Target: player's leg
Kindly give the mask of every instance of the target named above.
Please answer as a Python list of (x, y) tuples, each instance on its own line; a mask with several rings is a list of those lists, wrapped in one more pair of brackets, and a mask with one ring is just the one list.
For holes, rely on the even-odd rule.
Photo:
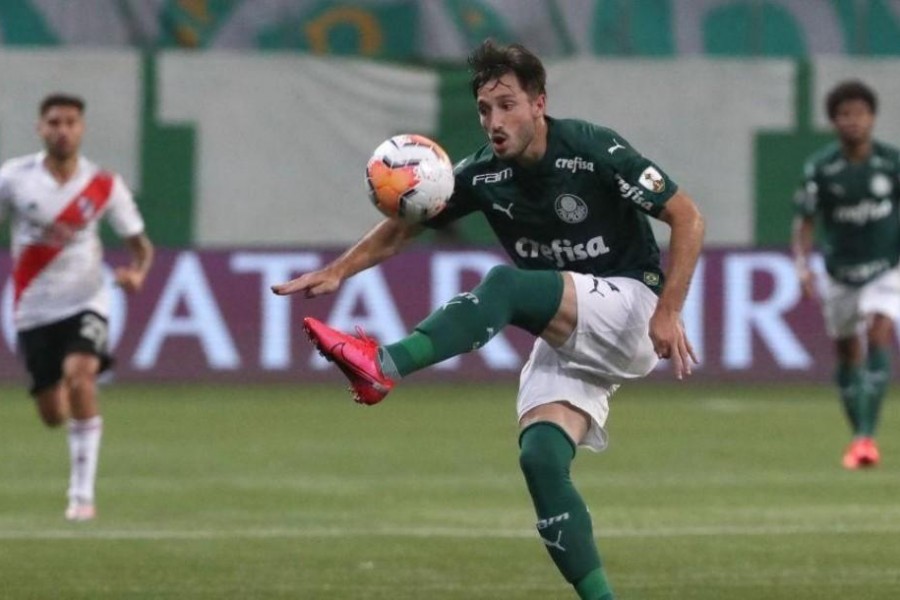
[(481, 283), (473, 290), (454, 297), (417, 326), (411, 334), (398, 342), (382, 347), (364, 336), (358, 338), (339, 332), (312, 318), (304, 318), (304, 327), (312, 342), (325, 357), (335, 362), (351, 382), (351, 390), (359, 403), (369, 404), (378, 403), (392, 388), (396, 379), (456, 355), (471, 351), (483, 345), (510, 323), (537, 335), (547, 330), (555, 332), (564, 341), (557, 317), (566, 285), (563, 274), (555, 271), (526, 271), (506, 266), (499, 266), (492, 269)]
[(862, 310), (863, 288), (852, 287), (828, 278), (825, 283), (822, 307), (828, 336), (833, 340), (836, 362), (834, 380), (837, 385), (842, 408), (851, 430), (853, 439), (843, 454), (842, 463), (845, 468), (855, 469), (860, 466), (862, 431), (862, 414), (867, 392), (864, 364), (864, 348), (860, 339), (860, 325), (864, 316)]
[(862, 367), (863, 357), (862, 345), (856, 334), (836, 339), (834, 343), (837, 365), (835, 379), (838, 386), (844, 412), (854, 436), (862, 435), (861, 430), (861, 413), (866, 391), (864, 371)]
[(861, 416), (861, 429), (863, 434), (870, 437), (874, 437), (879, 419), (881, 405), (890, 380), (890, 353), (889, 348), (894, 332), (894, 324), (891, 318), (882, 314), (874, 314), (867, 329), (867, 343), (866, 374), (867, 392)]
[(40, 418), (44, 424), (51, 428), (60, 426), (68, 420), (70, 413), (67, 390), (61, 385), (62, 375), (62, 362), (64, 357), (61, 346), (60, 327), (59, 323), (54, 323), (18, 332), (18, 346), (31, 380), (30, 391)]
[(412, 334), (395, 343), (383, 346), (380, 356), (385, 375), (395, 379), (455, 356), (481, 347), (508, 325), (515, 325), (537, 336), (543, 332), (559, 312), (564, 290), (563, 274), (552, 271), (528, 271), (501, 265), (490, 270), (482, 282), (472, 291), (457, 295), (416, 326)]
[(520, 428), (520, 462), (538, 517), (538, 531), (550, 555), (560, 572), (575, 588), (581, 598), (593, 600), (613, 598), (594, 539), (590, 515), (584, 501), (571, 480), (569, 470), (578, 444), (599, 452), (606, 447), (605, 423), (609, 410), (608, 399), (618, 386), (615, 381), (645, 376), (658, 361), (648, 334), (648, 325), (657, 301), (656, 296), (639, 281), (619, 278), (605, 279), (566, 273), (572, 292), (564, 295), (560, 309), (541, 339), (537, 341), (522, 374), (517, 405)]
[(590, 426), (590, 416), (564, 402), (554, 402), (537, 406), (524, 414), (520, 421), (520, 464), (536, 512), (538, 533), (556, 567), (567, 581), (574, 586), (580, 598), (587, 600), (610, 600), (612, 596), (594, 539), (591, 517), (587, 505), (571, 480), (570, 465), (575, 456), (577, 443), (584, 438)]
[(69, 441), (71, 468), (67, 516), (74, 520), (86, 520), (94, 517), (95, 484), (103, 427), (97, 395), (97, 375), (111, 363), (106, 353), (107, 323), (104, 318), (93, 312), (84, 312), (68, 320), (63, 365), (63, 384), (68, 392), (72, 416), (69, 426)]
[(100, 359), (96, 356), (88, 353), (76, 352), (68, 355), (63, 363), (64, 385), (69, 393), (72, 415), (69, 425), (68, 437), (70, 454), (70, 483), (68, 492), (69, 504), (67, 515), (71, 520), (86, 520), (94, 517), (95, 483), (103, 425), (98, 406), (96, 386), (96, 378), (100, 368)]
[(59, 426), (68, 421), (70, 414), (70, 409), (67, 394), (65, 389), (59, 382), (48, 387), (45, 387), (33, 393), (33, 395), (38, 413), (43, 423), (49, 427), (54, 428)]
[[(881, 313), (875, 313), (869, 318), (866, 330), (866, 356), (857, 358), (860, 365), (857, 369), (863, 390), (859, 396), (853, 442), (845, 453), (844, 466), (848, 468), (869, 467), (877, 465), (880, 461), (880, 453), (874, 438), (880, 414), (880, 408), (888, 386), (890, 375), (890, 358), (889, 347), (894, 331), (892, 317)], [(861, 347), (855, 354), (862, 355)]]
[[(879, 452), (874, 440), (882, 400), (886, 391), (890, 374), (890, 358), (888, 349), (893, 339), (894, 331), (893, 321), (900, 316), (900, 271), (893, 268), (846, 296), (852, 303), (846, 301), (847, 329), (842, 332), (848, 334), (853, 324), (853, 343), (839, 350), (839, 364), (851, 372), (853, 381), (858, 380), (861, 391), (856, 394), (855, 408), (854, 439), (844, 456), (844, 466), (852, 469), (877, 465), (880, 459)], [(865, 323), (865, 346), (855, 326), (858, 323)]]

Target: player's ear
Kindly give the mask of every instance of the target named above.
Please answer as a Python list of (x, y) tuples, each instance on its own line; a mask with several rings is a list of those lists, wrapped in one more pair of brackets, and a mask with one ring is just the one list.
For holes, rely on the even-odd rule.
[(544, 115), (546, 110), (546, 95), (542, 93), (533, 98), (532, 105), (533, 116), (536, 118)]

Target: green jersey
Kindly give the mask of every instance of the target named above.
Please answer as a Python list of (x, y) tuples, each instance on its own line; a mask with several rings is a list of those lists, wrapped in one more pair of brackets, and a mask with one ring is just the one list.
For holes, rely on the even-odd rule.
[(821, 223), (822, 247), (827, 272), (836, 280), (849, 285), (858, 286), (870, 281), (900, 262), (900, 157), (896, 148), (874, 141), (870, 158), (860, 163), (851, 163), (845, 157), (838, 143), (830, 144), (812, 156), (805, 166), (803, 183), (795, 195), (795, 207), (797, 214), (807, 217), (818, 217)]
[(514, 264), (522, 269), (565, 270), (600, 276), (624, 276), (638, 279), (658, 293), (662, 284), (659, 250), (646, 215), (658, 216), (666, 201), (678, 190), (676, 184), (656, 165), (632, 148), (625, 139), (612, 130), (579, 120), (548, 119), (547, 150), (535, 165), (524, 166), (497, 158), (488, 144), (461, 161), (455, 167), (455, 190), (445, 209), (425, 225), (439, 227), (475, 211), (481, 211)]

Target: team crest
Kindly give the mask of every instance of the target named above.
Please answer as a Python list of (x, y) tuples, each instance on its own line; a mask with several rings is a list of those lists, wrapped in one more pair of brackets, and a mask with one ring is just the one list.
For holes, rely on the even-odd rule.
[(588, 213), (588, 209), (586, 204), (580, 197), (570, 194), (562, 194), (555, 199), (555, 210), (560, 219), (566, 223), (573, 224), (584, 221)]
[(665, 181), (659, 171), (652, 166), (648, 166), (641, 174), (639, 180), (640, 185), (651, 192), (660, 193), (665, 190)]
[(94, 203), (89, 198), (82, 196), (78, 198), (76, 205), (83, 220), (86, 221), (90, 220), (94, 215), (96, 211)]
[(881, 197), (888, 196), (892, 191), (892, 183), (889, 177), (883, 173), (876, 173), (872, 178), (870, 182), (870, 189), (873, 195), (877, 197)]

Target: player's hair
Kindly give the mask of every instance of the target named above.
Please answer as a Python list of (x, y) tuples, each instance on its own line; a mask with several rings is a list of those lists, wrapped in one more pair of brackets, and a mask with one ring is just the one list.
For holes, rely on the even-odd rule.
[(483, 85), (492, 80), (497, 79), (508, 73), (514, 73), (520, 85), (532, 98), (542, 94), (546, 94), (546, 71), (540, 59), (524, 46), (519, 44), (501, 45), (495, 43), (488, 38), (468, 56), (468, 64), (472, 72), (471, 81), (473, 96), (477, 98), (478, 91)]
[(877, 113), (877, 97), (875, 93), (871, 88), (861, 81), (857, 80), (849, 80), (840, 83), (836, 86), (828, 93), (825, 104), (827, 114), (830, 120), (834, 120), (839, 107), (843, 102), (851, 100), (862, 100), (867, 104), (873, 114)]
[(65, 106), (77, 108), (82, 114), (85, 110), (86, 104), (82, 98), (74, 95), (62, 93), (53, 93), (44, 97), (39, 106), (39, 116), (43, 117), (51, 108), (58, 106)]

